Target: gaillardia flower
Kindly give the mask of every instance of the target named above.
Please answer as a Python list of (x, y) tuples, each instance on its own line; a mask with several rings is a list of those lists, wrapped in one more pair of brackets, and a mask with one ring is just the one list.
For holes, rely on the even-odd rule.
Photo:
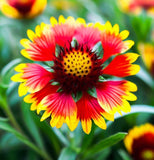
[(47, 2), (47, 0), (2, 0), (1, 5), (1, 11), (7, 16), (11, 18), (32, 18), (38, 15), (43, 11), (46, 6)]
[(150, 124), (145, 124), (138, 127), (137, 126), (132, 129), (128, 132), (128, 134), (124, 140), (124, 143), (128, 151), (132, 156), (134, 160), (154, 160), (154, 126)]
[(144, 63), (149, 71), (154, 78), (154, 44), (150, 43), (144, 43), (146, 44), (142, 43), (139, 43), (138, 45), (138, 49), (141, 54), (142, 58), (144, 62)]
[(73, 1), (67, 0), (52, 0), (51, 3), (51, 5), (55, 8), (59, 10), (67, 10), (71, 9), (75, 7), (75, 3)]
[(130, 12), (135, 14), (139, 14), (140, 13), (144, 10), (152, 14), (154, 14), (154, 0), (118, 0), (118, 3), (122, 9), (124, 11), (128, 13)]
[[(131, 82), (124, 80), (112, 81), (114, 80), (103, 80), (103, 76), (107, 75), (120, 77), (124, 77), (136, 74), (139, 70), (139, 66), (133, 63), (138, 58), (138, 54), (132, 53), (122, 54), (126, 51), (135, 43), (130, 40), (122, 41), (128, 37), (129, 32), (125, 30), (119, 33), (119, 27), (117, 24), (112, 27), (108, 21), (105, 25), (98, 23), (93, 24), (93, 23), (86, 24), (85, 20), (79, 17), (76, 21), (72, 16), (66, 19), (62, 16), (59, 17), (59, 22), (53, 17), (51, 17), (51, 25), (41, 23), (43, 24), (36, 26), (35, 33), (29, 29), (27, 33), (30, 40), (26, 39), (22, 39), (21, 44), (26, 48), (21, 51), (22, 55), (31, 60), (36, 61), (49, 62), (53, 60), (53, 65), (49, 65), (48, 68), (44, 63), (44, 67), (39, 64), (33, 63), (26, 63), (20, 64), (14, 69), (19, 73), (13, 76), (12, 81), (21, 82), (19, 89), (19, 97), (29, 93), (24, 99), (26, 103), (32, 103), (31, 110), (37, 110), (38, 113), (43, 110), (45, 111), (42, 116), (41, 121), (42, 121), (51, 115), (51, 119), (50, 123), (52, 127), (56, 126), (59, 129), (63, 123), (67, 124), (71, 131), (77, 127), (78, 122), (81, 121), (83, 132), (90, 133), (93, 120), (96, 125), (103, 129), (107, 128), (103, 117), (109, 120), (113, 120), (114, 113), (117, 112), (121, 113), (121, 111), (128, 112), (130, 111), (130, 106), (127, 100), (131, 101), (136, 100), (136, 96), (131, 93), (137, 90), (136, 85)], [(98, 42), (100, 42), (103, 49), (103, 59), (100, 53), (95, 50), (98, 46)], [(107, 64), (109, 60), (111, 63)]]

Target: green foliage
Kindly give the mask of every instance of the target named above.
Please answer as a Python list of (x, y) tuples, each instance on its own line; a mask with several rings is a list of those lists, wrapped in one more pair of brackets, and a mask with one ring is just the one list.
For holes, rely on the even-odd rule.
[(29, 105), (28, 105), (24, 103), (23, 102), (21, 108), (24, 122), (28, 130), (38, 146), (42, 149), (44, 149), (44, 145), (39, 131), (34, 121), (31, 111), (29, 109)]
[[(27, 29), (35, 30), (35, 26), (43, 22), (48, 24), (51, 16), (58, 18), (62, 13), (65, 17), (69, 16), (85, 18), (86, 22), (96, 22), (105, 23), (108, 19), (113, 25), (117, 23), (120, 27), (120, 31), (126, 29), (130, 31), (129, 39), (135, 40), (135, 44), (130, 52), (137, 52), (137, 44), (140, 42), (149, 42), (154, 41), (153, 37), (154, 25), (154, 17), (150, 16), (145, 12), (143, 12), (139, 15), (128, 14), (124, 13), (119, 9), (119, 5), (116, 0), (66, 0), (70, 3), (70, 7), (64, 6), (58, 7), (53, 3), (59, 0), (48, 0), (48, 5), (44, 12), (39, 16), (34, 19), (22, 19), (18, 20), (7, 18), (0, 11), (0, 159), (12, 160), (20, 159), (19, 155), (26, 160), (38, 160), (42, 159), (47, 160), (53, 159), (54, 160), (105, 160), (132, 160), (131, 156), (127, 152), (123, 144), (123, 140), (129, 129), (137, 125), (148, 123), (154, 124), (153, 113), (154, 115), (154, 80), (140, 58), (137, 62), (141, 67), (140, 72), (135, 76), (126, 78), (138, 85), (138, 91), (135, 93), (138, 98), (136, 102), (131, 103), (131, 113), (122, 113), (123, 115), (116, 114), (114, 122), (107, 121), (107, 130), (103, 130), (97, 127), (93, 124), (91, 133), (88, 135), (83, 132), (80, 122), (75, 131), (71, 132), (65, 124), (59, 129), (50, 127), (49, 119), (40, 123), (40, 115), (36, 115), (36, 111), (30, 111), (30, 104), (26, 104), (19, 98), (17, 88), (19, 86), (10, 80), (11, 76), (15, 74), (14, 67), (18, 64), (24, 62), (31, 62), (20, 55), (20, 50), (22, 49), (19, 40), (27, 37)], [(98, 42), (96, 53), (103, 57), (103, 47)], [(95, 89), (92, 89), (88, 91), (93, 97), (97, 97)], [(78, 101), (81, 97), (83, 93), (77, 93), (75, 101)], [(99, 78), (100, 82), (105, 80), (105, 76), (100, 76)], [(49, 66), (53, 66), (52, 62), (46, 62)], [(51, 67), (47, 69), (51, 71)]]
[(132, 158), (123, 150), (119, 150), (119, 152), (118, 152), (122, 159), (123, 160), (132, 160)]
[(71, 160), (75, 160), (77, 156), (77, 153), (70, 148), (68, 147), (64, 148), (61, 152), (61, 153), (58, 159), (59, 160), (66, 160), (70, 159)]
[(8, 122), (8, 121), (2, 118), (0, 118), (0, 129), (4, 130), (13, 134), (21, 141), (27, 145), (35, 150), (37, 150), (35, 146), (29, 141), (27, 137), (24, 136), (13, 128)]
[(100, 142), (96, 144), (92, 147), (86, 151), (84, 155), (85, 159), (88, 159), (90, 157), (94, 156), (94, 155), (108, 147), (110, 147), (115, 144), (122, 140), (123, 140), (127, 133), (118, 133), (116, 134), (111, 136), (105, 139), (100, 141)]
[(149, 35), (152, 28), (152, 18), (147, 16), (146, 13), (143, 12), (140, 16), (132, 16), (131, 19), (132, 25), (134, 29), (136, 34), (139, 41), (143, 41), (144, 42), (148, 40)]

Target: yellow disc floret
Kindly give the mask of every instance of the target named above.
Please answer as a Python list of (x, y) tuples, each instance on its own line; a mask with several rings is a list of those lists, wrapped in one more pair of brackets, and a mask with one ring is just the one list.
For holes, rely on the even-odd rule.
[(143, 159), (148, 160), (153, 160), (154, 158), (154, 151), (152, 150), (145, 150), (142, 154)]
[(65, 73), (71, 75), (80, 77), (84, 77), (88, 75), (90, 73), (92, 66), (91, 58), (88, 53), (84, 53), (80, 51), (73, 51), (68, 53), (67, 53), (63, 59), (63, 64)]

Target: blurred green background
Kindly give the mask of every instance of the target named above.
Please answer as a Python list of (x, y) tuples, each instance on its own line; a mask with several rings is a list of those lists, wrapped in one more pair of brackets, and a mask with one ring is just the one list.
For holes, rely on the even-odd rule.
[[(44, 12), (34, 19), (20, 19), (22, 20), (6, 18), (0, 11), (0, 159), (5, 160), (34, 160), (49, 159), (70, 160), (80, 159), (97, 160), (131, 160), (131, 156), (127, 153), (122, 140), (126, 132), (135, 125), (143, 124), (148, 122), (154, 124), (154, 120), (153, 116), (154, 112), (154, 80), (142, 60), (142, 56), (136, 61), (141, 67), (141, 71), (135, 76), (128, 77), (127, 79), (137, 84), (138, 88), (136, 94), (138, 98), (136, 102), (131, 103), (132, 107), (132, 113), (123, 116), (115, 115), (115, 122), (107, 122), (108, 126), (107, 130), (102, 130), (98, 128), (93, 124), (92, 132), (88, 135), (83, 132), (80, 125), (78, 127), (74, 132), (70, 132), (68, 128), (64, 125), (61, 129), (51, 128), (48, 121), (40, 122), (40, 117), (36, 113), (29, 110), (30, 105), (23, 102), (22, 98), (19, 98), (18, 93), (18, 84), (10, 81), (10, 77), (15, 73), (13, 68), (20, 62), (25, 62), (26, 60), (20, 53), (21, 47), (19, 40), (27, 37), (26, 30), (30, 29), (34, 30), (36, 25), (40, 24), (42, 22), (48, 23), (51, 16), (58, 18), (60, 14), (65, 16), (64, 17), (72, 16), (75, 18), (82, 17), (88, 22), (98, 22), (105, 23), (106, 21), (110, 21), (112, 25), (119, 24), (121, 31), (126, 29), (130, 31), (130, 36), (127, 38), (136, 41), (130, 52), (140, 53), (137, 48), (138, 43), (141, 42), (145, 43), (154, 41), (151, 36), (154, 29), (154, 17), (148, 15), (144, 11), (139, 15), (128, 14), (124, 13), (120, 10), (118, 2), (114, 0), (49, 0), (47, 6)], [(22, 129), (22, 134), (13, 127), (12, 126), (8, 117), (9, 116), (6, 107), (8, 105), (18, 123)], [(117, 142), (120, 142), (112, 146), (109, 145), (110, 141), (106, 141), (106, 146), (103, 140), (111, 135), (115, 135), (117, 137), (112, 137), (111, 145)]]

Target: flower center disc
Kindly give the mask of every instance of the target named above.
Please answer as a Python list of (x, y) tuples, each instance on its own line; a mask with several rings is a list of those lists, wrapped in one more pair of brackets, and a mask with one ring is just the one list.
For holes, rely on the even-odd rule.
[(145, 150), (142, 154), (143, 159), (150, 160), (154, 159), (154, 154), (153, 150)]
[(80, 51), (72, 51), (74, 52), (70, 52), (65, 55), (65, 57), (63, 57), (63, 63), (64, 71), (66, 74), (75, 76), (80, 77), (85, 77), (90, 73), (92, 66), (91, 57), (87, 54), (89, 53), (84, 52), (84, 53)]
[(28, 13), (31, 9), (33, 5), (36, 0), (7, 0), (10, 5), (15, 8), (20, 12), (23, 14), (24, 14)]
[(97, 82), (99, 78), (100, 73), (102, 69), (102, 62), (98, 57), (95, 52), (93, 52), (87, 49), (83, 48), (79, 46), (74, 47), (76, 48), (69, 47), (71, 48), (65, 48), (60, 50), (59, 54), (54, 60), (54, 66), (51, 68), (55, 71), (53, 73), (54, 81), (59, 83), (62, 90), (66, 92), (67, 93), (72, 93), (77, 94), (75, 93), (80, 92), (88, 90), (89, 88), (93, 88)]

